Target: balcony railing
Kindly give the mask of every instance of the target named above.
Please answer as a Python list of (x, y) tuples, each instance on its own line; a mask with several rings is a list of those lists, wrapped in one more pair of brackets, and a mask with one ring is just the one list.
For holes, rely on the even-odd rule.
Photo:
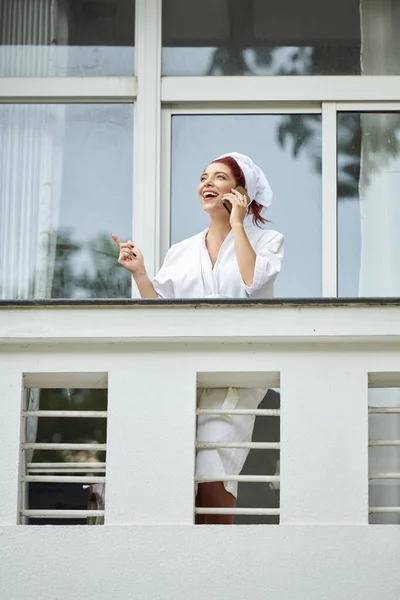
[[(375, 301), (261, 302), (253, 303), (212, 301), (200, 302), (103, 301), (52, 303), (38, 302), (2, 303), (0, 309), (1, 395), (3, 421), (0, 460), (0, 472), (3, 482), (0, 506), (1, 523), (12, 525), (29, 519), (105, 517), (105, 524), (194, 524), (195, 514), (237, 514), (237, 522), (260, 522), (340, 524), (400, 523), (400, 301)], [(195, 476), (194, 467), (196, 449), (245, 448), (255, 452), (275, 452), (273, 469), (215, 478), (274, 489), (279, 502), (274, 507), (257, 504), (264, 493), (246, 491), (247, 506), (240, 500), (236, 509), (195, 508), (194, 484), (211, 480), (211, 475)], [(254, 439), (251, 443), (218, 442), (195, 442), (196, 414), (254, 414), (257, 419), (280, 419), (278, 439)], [(90, 485), (106, 483), (106, 510), (32, 509), (29, 503), (29, 485), (46, 483)], [(24, 437), (27, 419), (49, 420), (54, 419), (103, 419), (107, 421), (107, 443), (68, 441), (29, 441)], [(262, 387), (280, 391), (280, 407), (254, 409), (199, 409), (196, 405), (196, 388), (231, 386), (241, 388)], [(57, 389), (107, 389), (107, 410), (30, 409), (20, 401), (27, 389)], [(107, 448), (107, 460), (47, 460), (43, 453), (103, 451)], [(40, 461), (29, 459), (27, 452), (42, 452)], [(381, 400), (376, 404), (376, 390), (383, 390)], [(375, 390), (375, 397), (369, 399), (369, 390)], [(385, 403), (389, 390), (391, 404)]]

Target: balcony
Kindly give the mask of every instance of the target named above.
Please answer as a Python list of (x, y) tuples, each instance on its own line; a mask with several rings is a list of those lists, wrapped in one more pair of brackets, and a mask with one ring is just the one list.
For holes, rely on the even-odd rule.
[[(200, 303), (155, 301), (15, 302), (0, 305), (0, 388), (2, 432), (0, 440), (0, 531), (1, 571), (7, 583), (7, 598), (22, 598), (39, 583), (43, 598), (59, 590), (58, 597), (76, 599), (90, 586), (90, 597), (125, 599), (133, 594), (139, 598), (231, 598), (334, 599), (397, 598), (400, 582), (397, 566), (400, 505), (400, 390), (400, 301), (342, 301), (241, 303), (212, 300)], [(25, 389), (84, 388), (107, 390), (107, 406), (98, 406), (107, 422), (107, 456), (96, 476), (106, 481), (104, 526), (24, 526), (23, 485), (32, 483), (21, 470), (23, 459)], [(244, 495), (251, 505), (234, 526), (195, 526), (194, 471), (196, 428), (196, 391), (197, 387), (271, 387), (280, 403), (263, 409), (280, 416), (280, 439), (263, 441), (280, 454), (275, 473), (265, 473), (272, 480), (245, 484), (275, 486), (279, 502), (270, 521), (254, 505), (264, 495)]]

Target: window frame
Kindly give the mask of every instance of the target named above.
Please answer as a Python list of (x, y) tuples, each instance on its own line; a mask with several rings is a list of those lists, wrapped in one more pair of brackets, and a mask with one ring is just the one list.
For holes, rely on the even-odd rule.
[[(322, 278), (322, 298), (338, 298), (338, 218), (337, 195), (337, 117), (340, 112), (379, 112), (400, 111), (400, 102), (388, 101), (378, 101), (368, 98), (362, 98), (354, 102), (326, 101), (313, 101), (309, 98), (306, 102), (294, 102), (289, 98), (280, 102), (274, 101), (259, 102), (256, 98), (253, 102), (246, 101), (240, 102), (216, 102), (214, 93), (209, 96), (210, 102), (191, 102), (187, 100), (162, 105), (162, 129), (161, 138), (162, 156), (160, 212), (161, 218), (159, 267), (170, 245), (170, 203), (171, 183), (170, 179), (171, 163), (171, 127), (172, 117), (178, 115), (222, 115), (235, 114), (239, 115), (264, 114), (322, 114), (322, 120)], [(294, 84), (300, 78), (292, 77)], [(399, 98), (400, 96), (400, 77), (399, 79)], [(205, 89), (212, 87), (204, 84)]]
[(334, 121), (336, 113), (331, 103), (300, 103), (294, 104), (285, 102), (272, 104), (266, 103), (233, 103), (210, 106), (198, 104), (182, 104), (164, 105), (162, 113), (162, 140), (163, 156), (161, 207), (160, 211), (162, 224), (161, 232), (160, 266), (170, 244), (170, 226), (171, 220), (170, 203), (171, 183), (170, 179), (171, 163), (171, 125), (173, 116), (182, 115), (217, 115), (221, 116), (229, 114), (242, 115), (261, 114), (265, 115), (282, 114), (320, 114), (322, 118), (322, 221), (321, 225), (322, 235), (322, 297), (335, 297), (337, 293), (337, 253), (336, 230), (337, 226), (336, 209), (336, 186), (329, 185), (323, 182), (331, 180), (330, 172), (333, 168), (336, 177), (336, 126)]

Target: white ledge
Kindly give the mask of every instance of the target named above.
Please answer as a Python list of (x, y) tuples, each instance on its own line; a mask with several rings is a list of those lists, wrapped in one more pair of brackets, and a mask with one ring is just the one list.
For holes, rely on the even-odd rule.
[(166, 103), (198, 102), (231, 102), (234, 97), (236, 102), (265, 101), (281, 102), (344, 101), (358, 103), (360, 99), (385, 102), (393, 101), (398, 102), (400, 95), (400, 85), (399, 78), (395, 76), (246, 76), (216, 76), (208, 77), (163, 77), (161, 84), (161, 100)]
[(3, 308), (0, 312), (0, 343), (81, 342), (217, 342), (255, 343), (260, 342), (354, 342), (371, 341), (378, 342), (400, 342), (400, 305), (348, 306), (317, 305), (295, 306), (258, 305), (190, 306), (168, 305), (158, 306), (138, 305), (112, 306), (85, 307), (79, 306), (25, 307)]
[(100, 102), (130, 102), (137, 96), (137, 77), (53, 77), (13, 78), (0, 78), (0, 100), (26, 103), (33, 102), (83, 102), (87, 103)]

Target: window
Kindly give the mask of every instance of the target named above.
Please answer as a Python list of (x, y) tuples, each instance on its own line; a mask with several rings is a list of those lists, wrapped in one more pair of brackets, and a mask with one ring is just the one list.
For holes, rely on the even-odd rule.
[(270, 511), (270, 515), (236, 515), (235, 524), (279, 524), (280, 520), (279, 514), (280, 500), (280, 412), (281, 398), (280, 389), (269, 389), (266, 395), (259, 405), (258, 410), (265, 411), (256, 416), (252, 440), (256, 444), (265, 444), (265, 449), (254, 447), (250, 451), (241, 473), (244, 477), (251, 475), (260, 476), (266, 475), (272, 477), (270, 482), (259, 482), (243, 481), (239, 483), (237, 505), (238, 509), (247, 507), (255, 509), (263, 507)]
[(370, 386), (368, 399), (369, 409), (369, 519), (370, 524), (400, 524), (400, 387), (398, 387), (399, 378), (398, 373), (370, 373)]
[[(309, 0), (300, 3), (295, 0), (282, 0), (278, 3), (274, 0), (207, 0), (200, 3), (193, 0), (163, 0), (163, 74), (168, 76), (203, 75), (348, 75), (372, 74), (378, 70), (384, 75), (399, 74), (399, 46), (397, 29), (400, 17), (398, 2), (366, 2), (362, 0)], [(377, 58), (383, 52), (385, 56), (385, 62)]]
[(400, 254), (400, 239), (398, 233), (400, 225), (400, 206), (398, 201), (400, 185), (400, 112), (358, 112), (346, 113), (338, 113), (338, 279), (340, 296), (397, 296), (400, 288), (400, 273), (398, 261)]
[[(195, 478), (196, 486), (203, 482), (214, 481), (223, 481), (225, 488), (237, 498), (235, 508), (221, 509), (202, 501), (201, 490), (197, 487), (196, 495), (195, 522), (199, 524), (212, 524), (216, 515), (234, 515), (234, 524), (280, 524), (280, 393), (279, 386), (281, 375), (277, 372), (253, 373), (237, 372), (233, 373), (213, 372), (211, 373), (198, 373), (197, 406), (197, 420)], [(237, 386), (232, 390), (231, 385)]]
[(105, 475), (106, 459), (107, 389), (47, 388), (49, 389), (27, 388), (25, 395), (25, 405), (23, 414), (20, 510), (20, 523), (25, 524), (101, 524), (104, 520)]
[[(1, 0), (0, 9), (0, 297), (9, 299), (131, 297), (131, 276), (116, 265), (117, 252), (108, 236), (113, 229), (121, 239), (133, 239), (143, 252), (150, 278), (157, 272), (171, 243), (200, 230), (206, 225), (194, 195), (199, 171), (212, 157), (231, 149), (250, 154), (266, 171), (275, 193), (269, 225), (286, 235), (286, 257), (275, 287), (276, 297), (397, 296), (400, 288), (395, 228), (399, 217), (393, 200), (397, 192), (396, 166), (400, 88), (400, 8), (395, 0), (308, 0), (302, 3), (291, 0), (161, 0)], [(386, 269), (379, 269), (374, 241), (376, 237), (386, 240), (379, 250)], [(378, 180), (385, 190), (379, 203), (372, 200)], [(22, 236), (28, 240), (22, 251), (14, 241)], [(373, 177), (365, 178), (373, 154)], [(185, 177), (179, 178), (179, 164), (187, 165)], [(368, 203), (362, 187), (368, 182)]]
[(0, 243), (1, 249), (0, 298), (71, 298), (128, 297), (132, 294), (130, 273), (116, 264), (117, 252), (110, 234), (115, 231), (127, 239), (131, 236), (132, 208), (132, 188), (133, 104), (2, 104), (0, 108), (0, 173), (1, 223)]
[[(266, 226), (285, 234), (285, 266), (275, 285), (275, 296), (280, 297), (312, 297), (321, 295), (321, 118), (318, 114), (297, 114), (176, 115), (172, 117), (171, 178), (171, 243), (175, 243), (206, 228), (208, 219), (201, 209), (197, 196), (197, 188), (201, 171), (213, 159), (240, 146), (243, 152), (249, 154), (267, 175), (274, 193), (274, 202), (265, 217), (271, 221)], [(307, 146), (301, 154), (298, 149), (308, 140)]]
[(135, 0), (46, 0), (39, 2), (35, 0), (1, 0), (0, 5), (0, 77), (95, 76), (132, 75), (134, 71), (134, 38)]

